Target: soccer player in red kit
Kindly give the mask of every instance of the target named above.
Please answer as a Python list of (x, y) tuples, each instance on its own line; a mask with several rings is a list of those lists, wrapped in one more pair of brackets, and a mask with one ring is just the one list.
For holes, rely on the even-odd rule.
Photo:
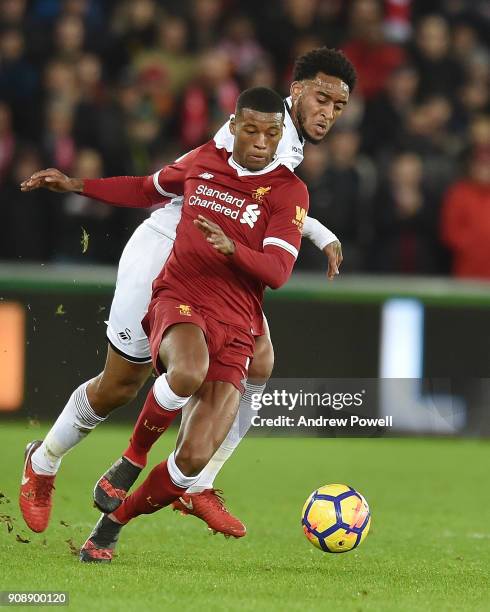
[(161, 192), (184, 196), (183, 211), (171, 257), (154, 283), (152, 300), (143, 325), (149, 335), (153, 364), (159, 375), (147, 398), (123, 460), (142, 470), (146, 462), (146, 452), (141, 451), (140, 444), (159, 436), (186, 403), (189, 415), (180, 430), (175, 450), (168, 459), (155, 467), (141, 486), (108, 515), (103, 515), (81, 550), (81, 561), (110, 561), (122, 526), (138, 515), (151, 513), (171, 503), (199, 478), (200, 473), (226, 436), (234, 420), (249, 362), (253, 354), (254, 336), (263, 334), (262, 300), (265, 286), (277, 288), (289, 279), (300, 246), (302, 225), (308, 209), (308, 196), (305, 184), (273, 157), (282, 134), (284, 107), (282, 99), (269, 88), (252, 88), (239, 96), (232, 128), (236, 139), (232, 155), (212, 141), (193, 151), (152, 177), (124, 177), (81, 181), (79, 187), (83, 194), (109, 203), (128, 202), (150, 206), (161, 198)]
[[(26, 448), (19, 499), (24, 519), (31, 530), (42, 532), (48, 527), (53, 500), (53, 486), (63, 457), (92, 431), (103, 423), (112, 411), (132, 399), (147, 379), (152, 368), (150, 346), (141, 324), (150, 302), (153, 282), (170, 255), (181, 215), (183, 198), (179, 196), (170, 201), (162, 194), (165, 205), (156, 209), (136, 230), (126, 246), (119, 262), (116, 289), (108, 320), (107, 334), (109, 343), (105, 367), (99, 375), (84, 382), (74, 390), (56, 421), (43, 440), (32, 440)], [(297, 59), (289, 98), (284, 101), (285, 109), (283, 135), (275, 153), (292, 170), (302, 162), (304, 142), (320, 143), (342, 113), (355, 83), (355, 69), (341, 53), (332, 49), (323, 48), (310, 51)], [(171, 506), (182, 513), (202, 518), (211, 530), (240, 538), (246, 534), (246, 526), (228, 511), (218, 489), (214, 488), (214, 479), (249, 429), (252, 398), (262, 394), (273, 367), (273, 349), (265, 320), (266, 334), (255, 338), (254, 353), (235, 423), (197, 482)], [(329, 278), (334, 278), (341, 260), (340, 244), (329, 230), (308, 215), (303, 226), (303, 236), (313, 241), (329, 258)], [(79, 190), (74, 181), (50, 169), (37, 172), (21, 184), (22, 192), (44, 187), (54, 191), (69, 191)], [(124, 464), (108, 477), (120, 496), (133, 485), (137, 475), (131, 465)], [(228, 122), (213, 136), (216, 144), (231, 153), (234, 140)]]

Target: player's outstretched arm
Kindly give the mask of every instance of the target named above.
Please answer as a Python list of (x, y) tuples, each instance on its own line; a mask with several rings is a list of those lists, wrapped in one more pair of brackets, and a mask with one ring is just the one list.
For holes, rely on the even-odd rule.
[(316, 219), (308, 216), (305, 220), (303, 230), (303, 236), (309, 239), (326, 255), (328, 262), (327, 276), (329, 280), (333, 280), (335, 276), (339, 274), (339, 269), (343, 260), (341, 243), (334, 233)]
[[(70, 192), (78, 192), (85, 196), (113, 205), (125, 207), (150, 207), (162, 201), (162, 193), (156, 189), (153, 176), (144, 176), (138, 177), (128, 176), (94, 179), (71, 178), (54, 168), (50, 168), (35, 173), (28, 179), (20, 184), (21, 191), (26, 192), (41, 188), (45, 188), (51, 191), (63, 193)], [(175, 194), (166, 194), (166, 198)]]

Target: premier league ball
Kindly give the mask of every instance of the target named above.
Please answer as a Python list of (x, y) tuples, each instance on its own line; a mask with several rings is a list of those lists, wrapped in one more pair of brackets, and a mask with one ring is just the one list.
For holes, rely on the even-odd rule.
[(314, 491), (305, 502), (302, 513), (302, 524), (305, 535), (312, 544), (325, 552), (334, 553), (347, 552), (357, 547), (366, 537), (370, 529), (371, 517), (369, 506), (363, 496), (351, 487), (343, 484), (329, 484)]

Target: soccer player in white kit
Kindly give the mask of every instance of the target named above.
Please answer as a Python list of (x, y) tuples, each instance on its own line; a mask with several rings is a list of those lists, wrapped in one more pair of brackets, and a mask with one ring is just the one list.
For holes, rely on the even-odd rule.
[[(111, 411), (133, 400), (151, 373), (151, 358), (148, 338), (140, 325), (150, 302), (153, 281), (164, 265), (171, 251), (181, 213), (182, 199), (164, 191), (158, 183), (156, 172), (153, 182), (167, 205), (156, 211), (138, 227), (126, 245), (119, 263), (116, 286), (107, 327), (108, 353), (104, 372), (80, 385), (72, 394), (62, 412), (44, 440), (31, 442), (27, 447), (19, 501), (25, 521), (33, 531), (42, 532), (47, 528), (52, 504), (53, 483), (63, 456), (108, 416)], [(286, 109), (284, 131), (276, 153), (284, 165), (293, 170), (302, 162), (304, 142), (320, 143), (343, 111), (356, 80), (355, 69), (341, 52), (323, 47), (306, 53), (296, 61), (290, 97), (285, 100)], [(203, 471), (200, 479), (174, 504), (174, 508), (203, 519), (212, 530), (237, 537), (245, 536), (246, 530), (242, 522), (227, 511), (213, 483), (220, 469), (236, 448), (250, 426), (251, 401), (262, 394), (273, 367), (273, 351), (269, 333), (256, 338), (255, 351), (236, 420), (224, 442)], [(329, 279), (336, 275), (342, 259), (340, 245), (335, 235), (315, 219), (306, 217), (303, 234), (329, 257)], [(67, 185), (69, 178), (52, 169), (36, 173), (20, 185), (23, 191), (44, 187), (57, 191), (72, 191)], [(140, 472), (128, 463), (105, 475), (116, 490), (125, 494)], [(228, 121), (215, 136), (217, 146), (231, 152), (234, 147)]]

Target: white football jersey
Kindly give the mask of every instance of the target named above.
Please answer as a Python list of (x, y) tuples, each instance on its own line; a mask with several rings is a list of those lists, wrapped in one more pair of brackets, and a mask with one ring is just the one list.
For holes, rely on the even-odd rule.
[[(276, 154), (276, 159), (280, 159), (280, 162), (292, 171), (303, 161), (304, 153), (303, 155), (304, 140), (300, 138), (296, 128), (293, 123), (290, 114), (291, 100), (289, 96), (285, 101), (286, 110), (285, 114), (283, 134), (278, 146)], [(173, 199), (165, 206), (156, 210), (143, 222), (155, 230), (174, 240), (177, 226), (180, 220), (183, 199), (180, 197)], [(224, 148), (231, 153), (233, 149), (234, 138), (229, 129), (229, 121), (227, 121), (214, 136), (217, 148)]]

